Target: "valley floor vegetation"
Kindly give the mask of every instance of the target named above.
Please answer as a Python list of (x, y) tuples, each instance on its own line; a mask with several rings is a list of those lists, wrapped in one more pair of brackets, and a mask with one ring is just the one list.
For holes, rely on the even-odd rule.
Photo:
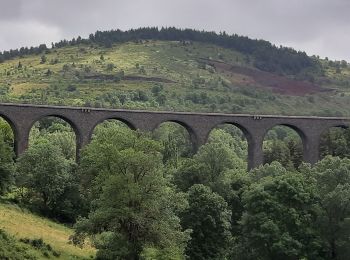
[[(64, 243), (83, 248), (92, 245), (96, 250), (96, 255), (91, 247), (87, 254), (75, 255), (76, 259), (174, 259), (262, 259), (348, 259), (350, 252), (350, 158), (350, 131), (336, 128), (324, 134), (321, 141), (322, 160), (312, 167), (302, 162), (302, 146), (300, 138), (290, 128), (276, 127), (270, 130), (264, 141), (265, 165), (247, 172), (247, 142), (239, 129), (229, 125), (222, 125), (212, 131), (207, 143), (194, 152), (187, 131), (176, 123), (165, 123), (152, 133), (143, 133), (131, 130), (120, 122), (113, 120), (105, 121), (96, 127), (91, 143), (84, 148), (80, 158), (76, 161), (75, 136), (69, 125), (60, 119), (48, 117), (34, 125), (30, 134), (29, 149), (15, 160), (13, 149), (13, 134), (11, 128), (3, 119), (0, 123), (0, 215), (11, 207), (26, 209), (38, 215), (73, 228), (74, 232)], [(69, 259), (65, 246), (45, 237), (18, 237), (6, 224), (5, 217), (0, 218), (0, 259)]]

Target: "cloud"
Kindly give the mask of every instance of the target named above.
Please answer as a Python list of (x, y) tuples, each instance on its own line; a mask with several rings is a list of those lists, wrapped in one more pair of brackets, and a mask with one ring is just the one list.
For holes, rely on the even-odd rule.
[[(217, 1), (201, 0), (130, 0), (126, 1), (114, 0), (33, 0), (29, 1), (21, 0), (3, 0), (2, 6), (0, 10), (0, 35), (11, 36), (6, 41), (1, 36), (0, 45), (0, 50), (23, 45), (39, 44), (43, 40), (47, 42), (56, 41), (62, 38), (71, 38), (80, 35), (84, 37), (97, 30), (120, 29), (127, 29), (148, 26), (171, 26), (220, 31), (245, 35), (254, 38), (266, 39), (276, 44), (287, 45), (299, 50), (304, 50), (311, 54), (317, 54), (337, 59), (346, 59), (350, 61), (350, 54), (348, 50), (350, 30), (350, 0), (263, 0), (221, 0)], [(33, 35), (25, 32), (33, 30)], [(37, 25), (39, 29), (32, 26)]]
[(13, 20), (19, 17), (20, 13), (21, 0), (13, 0), (10, 2), (2, 2), (0, 6), (0, 21)]
[[(0, 22), (0, 31), (2, 36), (0, 39), (0, 46), (6, 46), (2, 49), (6, 50), (19, 48), (25, 46), (36, 46), (42, 43), (49, 44), (52, 42), (58, 41), (63, 38), (63, 34), (60, 29), (60, 28), (43, 24), (36, 21), (26, 21), (26, 23), (18, 22)], [(7, 29), (11, 27), (11, 30)]]

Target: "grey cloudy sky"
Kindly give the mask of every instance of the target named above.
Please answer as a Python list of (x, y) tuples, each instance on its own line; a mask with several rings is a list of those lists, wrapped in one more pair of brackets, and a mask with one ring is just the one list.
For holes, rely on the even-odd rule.
[(127, 0), (123, 1), (119, 0), (0, 0), (0, 51), (25, 46), (31, 46), (43, 43), (49, 44), (65, 38), (70, 39), (77, 36), (87, 37), (91, 33), (97, 30), (121, 29), (123, 30), (148, 26), (171, 26), (204, 30), (225, 31), (230, 34), (235, 33), (255, 38), (268, 40), (278, 45), (283, 45), (306, 51), (310, 55), (314, 54), (339, 60), (344, 59), (350, 61), (350, 0)]

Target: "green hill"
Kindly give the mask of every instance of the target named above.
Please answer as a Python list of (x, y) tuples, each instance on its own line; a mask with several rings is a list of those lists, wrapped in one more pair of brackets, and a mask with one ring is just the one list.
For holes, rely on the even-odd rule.
[[(350, 68), (346, 62), (337, 62), (308, 57), (303, 53), (287, 48), (278, 48), (265, 41), (251, 40), (245, 37), (221, 35), (203, 32), (189, 33), (175, 29), (169, 31), (166, 37), (160, 32), (148, 31), (147, 37), (138, 31), (122, 33), (118, 31), (98, 32), (87, 40), (75, 39), (69, 42), (65, 41), (55, 44), (50, 50), (45, 47), (33, 49), (24, 49), (0, 54), (0, 102), (9, 102), (83, 106), (160, 110), (192, 111), (300, 115), (350, 116), (348, 105), (350, 101)], [(183, 40), (187, 38), (195, 40)]]
[(95, 255), (95, 251), (91, 246), (86, 246), (83, 248), (76, 247), (68, 243), (69, 241), (69, 236), (73, 234), (73, 230), (62, 225), (41, 217), (32, 214), (13, 205), (0, 203), (0, 259), (10, 259), (8, 258), (1, 258), (11, 256), (11, 259), (46, 259), (50, 258), (57, 259), (88, 259)]

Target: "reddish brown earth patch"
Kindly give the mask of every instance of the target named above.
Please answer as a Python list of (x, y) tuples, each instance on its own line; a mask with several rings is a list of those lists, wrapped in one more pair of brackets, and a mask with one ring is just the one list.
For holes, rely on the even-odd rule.
[(290, 79), (286, 77), (277, 75), (272, 73), (262, 71), (255, 69), (237, 66), (229, 64), (220, 61), (205, 59), (201, 59), (206, 61), (210, 65), (214, 67), (218, 72), (223, 73), (234, 81), (235, 74), (240, 74), (248, 77), (255, 82), (257, 87), (268, 88), (272, 89), (275, 92), (282, 94), (296, 96), (303, 96), (307, 94), (310, 94), (322, 92), (331, 91), (331, 89), (322, 88), (319, 86), (310, 82), (305, 81), (301, 81)]

